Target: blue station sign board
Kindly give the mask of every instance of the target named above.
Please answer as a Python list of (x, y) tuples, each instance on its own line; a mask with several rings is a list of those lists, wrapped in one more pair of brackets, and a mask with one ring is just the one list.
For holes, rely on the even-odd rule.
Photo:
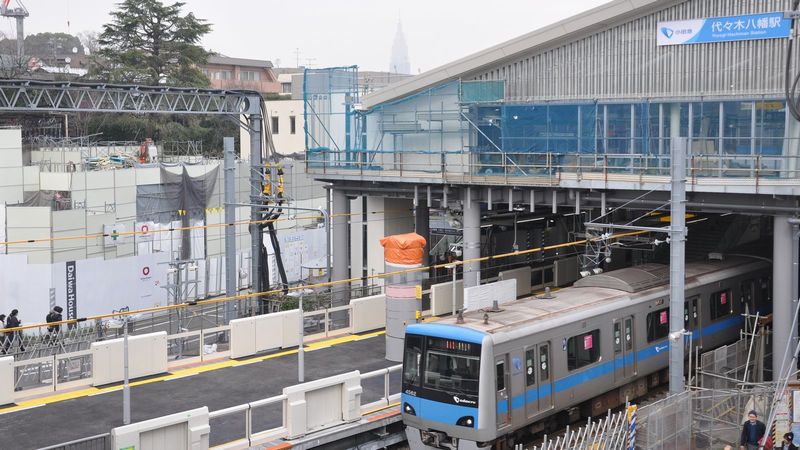
[(783, 12), (768, 13), (725, 17), (719, 17), (681, 21), (659, 22), (657, 26), (657, 38), (658, 46), (681, 45), (766, 39), (787, 38), (791, 35), (792, 19), (786, 19)]

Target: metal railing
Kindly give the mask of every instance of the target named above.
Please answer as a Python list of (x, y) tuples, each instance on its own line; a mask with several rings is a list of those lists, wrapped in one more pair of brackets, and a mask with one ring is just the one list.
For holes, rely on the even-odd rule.
[(105, 433), (99, 435), (88, 437), (52, 446), (41, 448), (39, 450), (112, 450), (112, 441), (110, 433)]
[[(575, 428), (567, 427), (565, 433), (552, 439), (545, 435), (540, 445), (535, 445), (529, 450), (588, 450), (601, 449), (608, 450), (627, 449), (627, 423), (625, 411), (614, 413), (609, 411), (606, 417), (597, 421), (587, 420), (586, 426)], [(515, 450), (524, 450), (524, 445), (520, 444), (515, 446)]]
[[(393, 176), (413, 176), (425, 178), (441, 178), (462, 181), (468, 179), (529, 177), (543, 182), (558, 183), (566, 176), (580, 176), (589, 175), (602, 180), (621, 175), (643, 177), (669, 177), (670, 159), (669, 154), (555, 152), (508, 152), (493, 148), (476, 150), (356, 150), (340, 151), (333, 149), (313, 149), (308, 152), (306, 163), (308, 172), (325, 174), (330, 173)], [(718, 153), (694, 153), (687, 156), (687, 172), (691, 184), (706, 178), (725, 178), (767, 180), (800, 179), (800, 156), (792, 156), (761, 154)]]

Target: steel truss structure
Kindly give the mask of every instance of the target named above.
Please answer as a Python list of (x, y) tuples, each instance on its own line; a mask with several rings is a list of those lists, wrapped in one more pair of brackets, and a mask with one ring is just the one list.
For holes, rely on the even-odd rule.
[(184, 114), (236, 115), (249, 113), (260, 106), (261, 97), (259, 93), (250, 91), (234, 91), (158, 86), (118, 85), (94, 83), (52, 82), (25, 80), (0, 80), (0, 111), (83, 112), (107, 112), (148, 114), (155, 113)]

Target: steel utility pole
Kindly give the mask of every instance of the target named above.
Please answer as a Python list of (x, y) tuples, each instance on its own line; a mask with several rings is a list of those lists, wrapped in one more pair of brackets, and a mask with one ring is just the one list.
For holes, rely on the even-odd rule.
[(670, 311), (669, 324), (670, 328), (669, 343), (669, 394), (676, 394), (684, 391), (684, 314), (685, 252), (686, 228), (685, 221), (686, 193), (686, 161), (688, 142), (688, 138), (673, 138), (671, 149), (671, 164), (670, 239)]
[(263, 239), (260, 226), (263, 215), (261, 209), (263, 198), (263, 163), (261, 146), (262, 142), (262, 126), (261, 99), (249, 97), (249, 116), (248, 125), (250, 129), (250, 173), (251, 193), (250, 197), (251, 209), (251, 222), (249, 226), (251, 237), (251, 284), (252, 292), (257, 293), (262, 291), (265, 287), (261, 285), (260, 273), (261, 269), (261, 250)]
[[(225, 230), (226, 296), (231, 297), (237, 295), (237, 285), (238, 275), (236, 267), (236, 239), (235, 234), (236, 230), (234, 225), (235, 221), (236, 198), (235, 177), (235, 162), (234, 137), (225, 137), (223, 141), (224, 147), (224, 160), (225, 212), (224, 217), (226, 225)], [(235, 318), (234, 302), (229, 301), (224, 303), (225, 318), (223, 323), (227, 325), (231, 320)]]

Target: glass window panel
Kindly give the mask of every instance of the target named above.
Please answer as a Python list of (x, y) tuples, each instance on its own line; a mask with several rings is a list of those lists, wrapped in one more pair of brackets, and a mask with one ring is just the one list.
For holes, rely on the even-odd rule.
[(580, 106), (581, 127), (580, 134), (580, 151), (584, 153), (593, 153), (598, 151), (598, 143), (596, 139), (598, 126), (598, 122), (597, 106), (594, 104), (590, 105), (584, 105)]
[(607, 106), (607, 120), (606, 137), (608, 148), (607, 153), (629, 153), (630, 149), (631, 125), (631, 108), (629, 104), (613, 104)]
[(761, 155), (772, 156), (777, 156), (783, 154), (783, 139), (785, 135), (786, 115), (785, 102), (780, 100), (768, 101), (756, 102), (756, 119), (757, 117), (756, 130), (757, 140), (756, 145), (757, 153)]
[(718, 154), (719, 122), (719, 102), (709, 102), (707, 103), (693, 103), (692, 132), (692, 153), (704, 155), (714, 154)]
[(753, 102), (725, 102), (723, 106), (724, 112), (723, 122), (724, 130), (723, 149), (725, 154), (751, 154), (751, 125)]

